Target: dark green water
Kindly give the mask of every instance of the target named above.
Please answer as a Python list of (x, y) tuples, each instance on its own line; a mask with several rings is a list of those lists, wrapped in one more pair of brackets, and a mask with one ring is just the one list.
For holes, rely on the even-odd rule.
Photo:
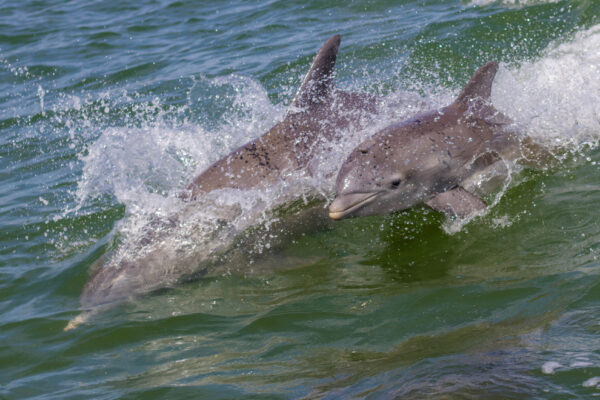
[[(214, 2), (152, 1), (142, 2), (0, 2), (0, 366), (0, 399), (354, 398), (525, 399), (591, 398), (600, 395), (600, 153), (595, 146), (600, 133), (600, 3), (595, 1), (432, 1), (306, 2)], [(62, 332), (67, 322), (78, 314), (80, 294), (92, 264), (114, 244), (136, 236), (149, 217), (168, 214), (178, 192), (194, 175), (233, 148), (263, 133), (280, 119), (321, 43), (337, 32), (343, 39), (336, 68), (339, 87), (381, 95), (388, 110), (366, 131), (352, 133), (340, 152), (321, 158), (321, 168), (335, 173), (349, 147), (382, 127), (430, 107), (447, 104), (479, 65), (493, 58), (502, 62), (493, 90), (493, 102), (534, 138), (566, 147), (572, 154), (547, 170), (521, 172), (486, 215), (471, 221), (458, 231), (441, 216), (421, 208), (393, 216), (346, 220), (288, 241), (267, 257), (241, 259), (232, 273), (221, 273), (116, 306), (75, 330)], [(329, 196), (333, 185), (330, 175), (313, 184)], [(225, 200), (236, 205), (251, 194), (230, 193)]]

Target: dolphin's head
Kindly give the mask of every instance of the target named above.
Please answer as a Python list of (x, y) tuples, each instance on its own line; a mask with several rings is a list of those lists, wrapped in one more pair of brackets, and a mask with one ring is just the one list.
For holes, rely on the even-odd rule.
[(333, 219), (372, 215), (381, 215), (409, 208), (422, 201), (424, 187), (418, 183), (417, 175), (420, 174), (414, 168), (414, 163), (400, 152), (395, 152), (391, 136), (375, 137), (364, 142), (352, 151), (342, 166), (338, 175), (336, 183), (336, 197), (329, 208), (329, 216)]
[[(333, 219), (380, 214), (403, 210), (432, 199), (432, 195), (443, 193), (458, 185), (468, 171), (466, 163), (481, 146), (482, 141), (492, 139), (491, 127), (504, 125), (510, 121), (490, 105), (491, 86), (498, 67), (497, 62), (489, 62), (477, 70), (453, 104), (442, 109), (423, 114), (407, 121), (390, 126), (379, 132), (353, 150), (342, 166), (337, 178), (336, 187), (337, 196), (330, 206), (328, 215)], [(484, 201), (471, 203), (476, 209)], [(487, 124), (488, 129), (481, 129)]]

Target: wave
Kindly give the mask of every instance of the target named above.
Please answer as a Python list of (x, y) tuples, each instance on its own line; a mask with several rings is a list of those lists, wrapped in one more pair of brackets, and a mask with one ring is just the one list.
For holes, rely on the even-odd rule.
[(550, 145), (567, 146), (572, 151), (581, 151), (587, 146), (596, 146), (600, 135), (600, 81), (598, 77), (600, 62), (600, 26), (596, 26), (576, 33), (570, 42), (553, 42), (546, 50), (542, 57), (536, 60), (523, 62), (516, 68), (505, 67), (500, 70), (494, 83), (492, 96), (495, 106), (523, 127), (528, 135)]
[[(291, 215), (297, 216), (302, 209), (323, 209), (331, 198), (336, 174), (348, 153), (359, 143), (387, 125), (450, 102), (454, 95), (450, 90), (421, 85), (422, 94), (396, 89), (379, 99), (378, 115), (361, 128), (339, 133), (339, 139), (321, 147), (309, 164), (312, 175), (301, 170), (293, 171), (281, 181), (265, 189), (244, 190), (230, 189), (217, 190), (192, 203), (180, 201), (179, 195), (183, 187), (194, 175), (235, 148), (260, 135), (285, 116), (285, 106), (271, 104), (266, 90), (254, 80), (237, 76), (216, 78), (193, 78), (187, 93), (187, 102), (184, 106), (165, 108), (159, 106), (160, 100), (155, 98), (148, 106), (159, 112), (138, 111), (153, 116), (144, 126), (112, 127), (104, 129), (98, 139), (90, 145), (82, 156), (83, 174), (77, 189), (78, 209), (91, 199), (109, 193), (126, 206), (128, 215), (119, 225), (118, 247), (106, 266), (141, 276), (141, 292), (167, 286), (191, 275), (246, 269), (259, 256), (295, 231), (300, 219), (285, 220)], [(580, 152), (587, 146), (596, 146), (599, 131), (599, 85), (595, 79), (600, 51), (600, 27), (593, 27), (575, 35), (570, 42), (554, 43), (539, 60), (522, 62), (518, 67), (502, 66), (493, 87), (492, 99), (497, 108), (514, 120), (525, 133), (544, 143)], [(192, 107), (202, 117), (195, 121), (170, 117), (187, 112)], [(466, 221), (460, 221), (444, 228), (449, 233), (460, 231)], [(496, 204), (506, 189), (506, 184), (492, 203)], [(292, 213), (285, 211), (295, 202), (299, 204)], [(129, 268), (133, 259), (144, 267)], [(509, 173), (507, 183), (513, 182)], [(207, 265), (214, 269), (207, 272)]]

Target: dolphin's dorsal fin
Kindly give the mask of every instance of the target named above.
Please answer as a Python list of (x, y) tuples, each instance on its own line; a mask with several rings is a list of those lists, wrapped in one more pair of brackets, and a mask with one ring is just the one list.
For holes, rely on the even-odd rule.
[(316, 55), (310, 68), (292, 102), (291, 106), (302, 108), (309, 106), (314, 103), (319, 103), (328, 95), (333, 87), (333, 79), (332, 74), (336, 60), (338, 50), (341, 40), (340, 35), (335, 35), (326, 41)]
[(478, 69), (457, 98), (456, 103), (468, 104), (472, 101), (479, 99), (487, 101), (491, 98), (491, 87), (498, 68), (498, 62), (492, 61), (487, 63)]

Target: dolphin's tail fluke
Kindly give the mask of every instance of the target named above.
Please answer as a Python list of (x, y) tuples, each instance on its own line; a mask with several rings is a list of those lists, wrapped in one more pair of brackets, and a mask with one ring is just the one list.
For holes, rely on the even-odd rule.
[(66, 332), (74, 329), (88, 322), (97, 312), (98, 311), (84, 311), (74, 318), (70, 320), (63, 330)]

